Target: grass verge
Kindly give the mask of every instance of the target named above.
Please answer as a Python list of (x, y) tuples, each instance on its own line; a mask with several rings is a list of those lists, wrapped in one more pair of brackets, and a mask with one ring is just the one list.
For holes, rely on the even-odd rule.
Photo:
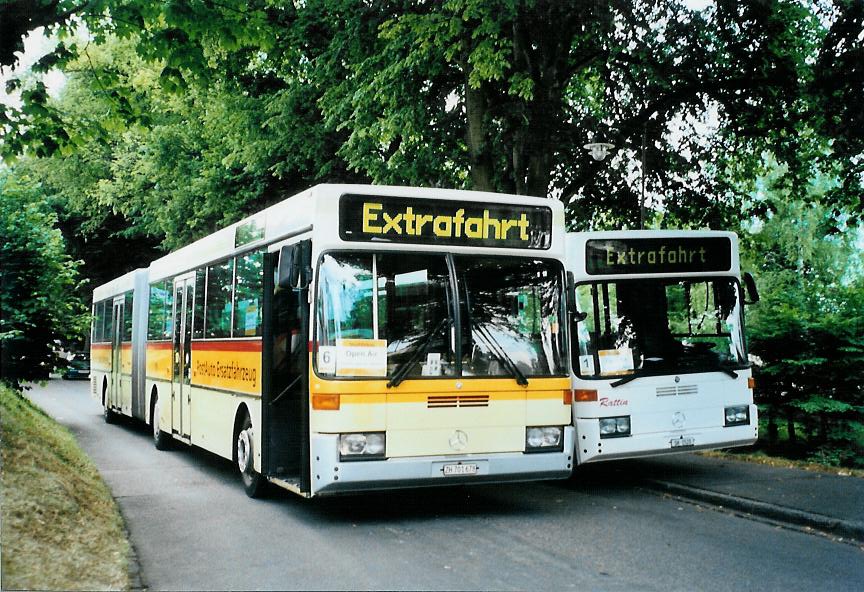
[(2, 589), (77, 590), (129, 589), (128, 567), (129, 545), (118, 509), (109, 491), (91, 461), (80, 449), (71, 433), (14, 391), (0, 385), (0, 452), (2, 459), (0, 470), (0, 504), (2, 511), (0, 538), (2, 550)]

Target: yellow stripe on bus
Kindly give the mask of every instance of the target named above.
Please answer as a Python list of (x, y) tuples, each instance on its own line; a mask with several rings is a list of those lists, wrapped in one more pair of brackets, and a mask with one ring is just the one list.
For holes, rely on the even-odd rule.
[(192, 383), (197, 386), (208, 387), (248, 394), (261, 395), (261, 351), (202, 350), (193, 349), (191, 373)]
[(148, 344), (146, 354), (146, 376), (169, 381), (172, 379), (172, 351), (170, 342), (166, 343), (162, 343)]

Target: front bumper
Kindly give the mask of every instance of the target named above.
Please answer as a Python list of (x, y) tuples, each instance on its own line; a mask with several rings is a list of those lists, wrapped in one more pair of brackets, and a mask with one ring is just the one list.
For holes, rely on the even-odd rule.
[[(600, 439), (599, 424), (596, 418), (576, 419), (577, 442), (576, 455), (578, 464), (611, 460), (644, 457), (751, 445), (758, 440), (758, 411), (755, 405), (750, 405), (750, 424), (731, 427), (720, 426), (660, 431), (648, 433), (636, 433), (627, 437)], [(693, 444), (673, 448), (672, 440), (680, 440), (692, 438)]]
[[(338, 434), (313, 434), (311, 440), (311, 478), (313, 495), (381, 489), (513, 481), (524, 481), (550, 479), (566, 479), (572, 472), (573, 464), (574, 428), (566, 425), (564, 432), (563, 452), (533, 453), (527, 454), (519, 452), (484, 454), (472, 454), (398, 458), (379, 460), (340, 462), (338, 451)], [(477, 465), (478, 474), (466, 476), (444, 476), (444, 466), (459, 463)]]

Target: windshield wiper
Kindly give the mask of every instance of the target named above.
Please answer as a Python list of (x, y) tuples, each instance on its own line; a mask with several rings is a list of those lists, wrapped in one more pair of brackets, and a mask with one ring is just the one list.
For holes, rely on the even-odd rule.
[(422, 356), (426, 354), (432, 343), (434, 337), (445, 325), (449, 325), (450, 321), (449, 317), (445, 317), (430, 331), (426, 334), (424, 343), (416, 349), (409, 359), (397, 368), (394, 372), (390, 380), (387, 384), (387, 388), (398, 386), (407, 376), (410, 369)]
[(512, 359), (495, 339), (491, 334), (485, 324), (472, 319), (471, 323), (478, 334), (482, 336), (487, 343), (490, 351), (497, 359), (503, 363), (505, 367), (515, 379), (520, 386), (526, 386), (529, 384), (525, 375), (521, 372)]
[(655, 374), (638, 373), (634, 369), (634, 373), (630, 375), (613, 382), (609, 384), (613, 388), (626, 384), (636, 379), (644, 376), (655, 375)]
[(721, 364), (718, 364), (716, 368), (718, 370), (726, 374), (732, 378), (736, 379), (738, 378), (738, 374), (731, 369)]
[[(649, 376), (662, 376), (675, 373), (670, 371), (656, 372), (638, 372), (634, 370), (634, 373), (609, 384), (614, 388), (628, 383), (638, 378)], [(732, 378), (738, 379), (738, 374), (730, 369), (719, 364), (715, 367), (707, 368), (703, 371), (710, 371), (715, 370), (723, 372)]]

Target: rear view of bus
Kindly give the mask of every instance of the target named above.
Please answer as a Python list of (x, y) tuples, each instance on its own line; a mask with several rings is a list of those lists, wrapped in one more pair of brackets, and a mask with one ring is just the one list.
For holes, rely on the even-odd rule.
[(742, 288), (737, 237), (734, 233), (706, 231), (624, 231), (572, 233), (567, 238), (568, 273), (572, 273), (571, 343), (577, 459), (580, 463), (754, 444), (758, 435), (757, 409), (753, 403), (753, 383), (746, 350), (743, 312), (746, 290), (750, 299), (756, 300), (755, 286), (748, 275)]

